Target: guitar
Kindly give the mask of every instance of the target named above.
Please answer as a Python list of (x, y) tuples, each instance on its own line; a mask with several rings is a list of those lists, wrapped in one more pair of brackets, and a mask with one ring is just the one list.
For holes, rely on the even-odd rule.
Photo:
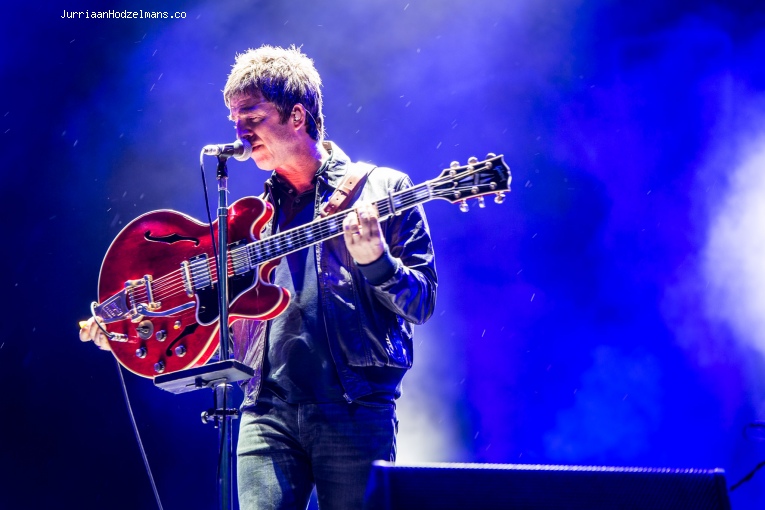
[[(111, 350), (121, 364), (129, 370), (145, 378), (205, 364), (217, 350), (218, 311), (216, 262), (211, 242), (209, 225), (172, 210), (158, 210), (141, 215), (123, 228), (111, 244), (102, 263), (98, 287), (99, 302), (93, 304), (92, 313), (109, 325)], [(229, 208), (229, 248), (227, 268), (229, 293), (229, 322), (239, 319), (269, 320), (285, 310), (290, 298), (288, 291), (269, 283), (269, 277), (280, 257), (342, 234), (343, 219), (352, 211), (344, 210), (301, 226), (261, 239), (260, 233), (273, 215), (272, 205), (254, 196), (235, 201)], [(495, 202), (501, 203), (511, 181), (510, 170), (501, 156), (489, 154), (484, 162), (472, 157), (464, 167), (455, 162), (436, 178), (389, 195), (374, 203), (381, 221), (404, 210), (438, 197), (459, 204), (462, 211), (469, 210), (468, 200), (475, 200), (483, 208), (485, 195), (495, 195)]]

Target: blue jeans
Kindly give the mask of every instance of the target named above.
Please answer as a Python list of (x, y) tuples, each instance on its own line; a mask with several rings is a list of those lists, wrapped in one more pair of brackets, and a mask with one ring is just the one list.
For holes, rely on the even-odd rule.
[(237, 451), (237, 478), (240, 510), (261, 510), (306, 509), (315, 484), (320, 510), (356, 510), (361, 509), (372, 461), (378, 460), (394, 461), (396, 456), (396, 436), (398, 425), (395, 412), (395, 404), (359, 404), (355, 403), (289, 404), (266, 392), (254, 406), (242, 410)]

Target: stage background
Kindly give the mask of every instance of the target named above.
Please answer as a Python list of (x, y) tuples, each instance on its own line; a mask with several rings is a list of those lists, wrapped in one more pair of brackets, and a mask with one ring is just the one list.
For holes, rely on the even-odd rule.
[[(406, 170), (417, 183), (434, 177), (452, 161), (501, 152), (513, 170), (513, 190), (505, 203), (463, 213), (443, 200), (426, 205), (436, 249), (440, 283), (436, 315), (416, 332), (415, 366), (406, 379), (400, 406), (399, 460), (724, 468), (731, 485), (765, 459), (765, 447), (752, 424), (765, 418), (765, 20), (762, 2), (559, 0), (452, 0), (108, 2), (21, 2), (0, 12), (0, 134), (4, 238), (2, 292), (4, 325), (0, 343), (1, 426), (0, 455), (0, 508), (154, 508), (153, 496), (130, 425), (112, 356), (77, 340), (77, 321), (87, 318), (103, 255), (120, 229), (139, 213), (170, 207), (203, 220), (205, 214), (197, 160), (201, 146), (235, 139), (220, 92), (236, 53), (262, 44), (301, 45), (323, 76), (327, 133), (353, 158)], [(165, 508), (215, 508), (216, 431), (198, 418), (213, 400), (207, 391), (177, 396), (155, 389), (150, 381), (128, 374), (126, 384)], [(231, 199), (259, 193), (267, 174), (249, 163), (231, 162)], [(111, 10), (184, 12), (186, 17), (158, 19), (63, 19), (64, 12)], [(735, 509), (765, 506), (765, 472), (730, 494)]]

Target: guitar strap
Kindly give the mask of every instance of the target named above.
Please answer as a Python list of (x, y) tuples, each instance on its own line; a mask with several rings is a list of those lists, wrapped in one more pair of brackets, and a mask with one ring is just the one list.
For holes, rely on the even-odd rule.
[(322, 208), (321, 213), (321, 217), (326, 217), (346, 207), (351, 201), (357, 190), (361, 189), (365, 181), (368, 174), (377, 167), (367, 163), (359, 162), (353, 164), (346, 173), (326, 204)]

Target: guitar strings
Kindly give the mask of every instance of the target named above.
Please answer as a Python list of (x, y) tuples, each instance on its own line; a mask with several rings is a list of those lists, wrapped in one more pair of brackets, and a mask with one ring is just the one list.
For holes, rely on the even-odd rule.
[[(152, 295), (155, 300), (161, 302), (165, 300), (171, 299), (179, 295), (187, 295), (186, 290), (186, 283), (181, 275), (181, 270), (178, 269), (156, 279), (151, 282)], [(140, 303), (148, 301), (148, 292), (145, 286), (141, 286), (128, 289), (128, 294), (134, 303)], [(200, 265), (205, 264), (209, 261), (211, 262), (206, 269), (210, 272), (210, 283), (217, 283), (218, 279), (211, 275), (217, 275), (217, 265), (213, 259), (201, 259), (190, 264), (194, 270), (198, 270)], [(233, 269), (233, 262), (229, 259), (228, 268), (228, 276), (233, 276), (235, 273)], [(231, 251), (241, 251), (241, 247)], [(237, 257), (241, 258), (241, 254), (236, 254)], [(161, 284), (155, 284), (161, 281)]]
[[(342, 223), (346, 216), (354, 211), (346, 210), (321, 220), (288, 230), (261, 240), (249, 246), (250, 253), (253, 265), (257, 265), (301, 249), (317, 242), (323, 241), (342, 234)], [(402, 210), (408, 208), (421, 201), (420, 196), (429, 197), (430, 193), (422, 193), (428, 183), (424, 183), (402, 191), (392, 196), (399, 204), (395, 209)], [(384, 219), (391, 215), (389, 199), (382, 199), (375, 203), (380, 218)]]
[[(292, 229), (261, 240), (249, 246), (252, 257), (252, 265), (257, 265), (301, 249), (315, 243), (318, 237), (320, 241), (329, 239), (342, 233), (341, 225), (343, 219), (353, 211), (343, 211), (323, 220)], [(446, 191), (440, 191), (435, 187), (442, 182), (453, 181), (477, 173), (482, 170), (478, 168), (471, 171), (464, 171), (463, 175), (447, 176), (435, 179), (403, 190), (393, 195), (396, 210), (403, 210), (422, 202), (424, 198), (436, 196), (443, 197), (470, 189), (479, 184), (456, 186)], [(391, 215), (389, 199), (382, 199), (375, 203), (377, 207), (380, 218), (384, 219)], [(425, 189), (430, 186), (430, 190)]]

